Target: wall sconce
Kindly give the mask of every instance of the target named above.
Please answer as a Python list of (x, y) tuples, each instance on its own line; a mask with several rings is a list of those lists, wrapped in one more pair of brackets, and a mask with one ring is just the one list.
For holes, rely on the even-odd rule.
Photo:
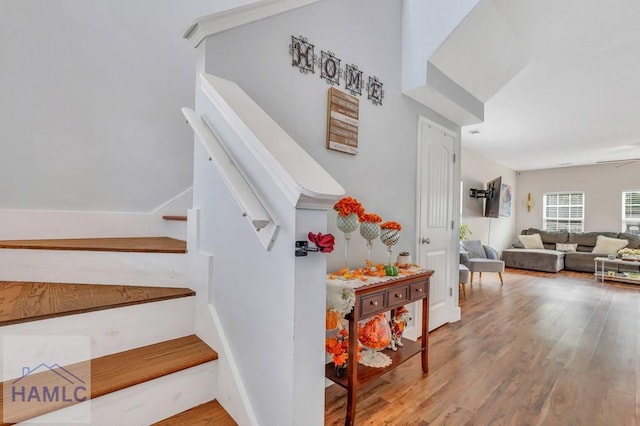
[(530, 192), (526, 195), (528, 196), (522, 201), (522, 206), (527, 208), (527, 212), (530, 212), (532, 207), (536, 206), (535, 205), (535, 201), (532, 198), (532, 196)]

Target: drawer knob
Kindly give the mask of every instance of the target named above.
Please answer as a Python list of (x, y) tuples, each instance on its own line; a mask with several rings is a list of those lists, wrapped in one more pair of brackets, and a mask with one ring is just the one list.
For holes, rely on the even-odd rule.
[(423, 288), (419, 288), (415, 290), (419, 293), (422, 293), (423, 292)]
[(374, 306), (377, 306), (378, 305), (378, 301), (371, 301), (370, 304)]
[(404, 296), (402, 294), (396, 294), (395, 297), (400, 299)]

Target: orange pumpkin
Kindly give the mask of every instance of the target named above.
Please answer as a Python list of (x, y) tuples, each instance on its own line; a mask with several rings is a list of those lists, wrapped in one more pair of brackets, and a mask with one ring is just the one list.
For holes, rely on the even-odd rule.
[(337, 328), (338, 326), (339, 317), (338, 312), (332, 309), (328, 309), (326, 312), (326, 330), (333, 330)]

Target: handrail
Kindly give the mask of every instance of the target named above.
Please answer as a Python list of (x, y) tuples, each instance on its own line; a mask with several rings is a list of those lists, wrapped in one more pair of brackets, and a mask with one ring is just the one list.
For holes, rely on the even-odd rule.
[[(260, 164), (290, 203), (297, 208), (331, 209), (336, 200), (345, 194), (344, 188), (272, 118), (234, 82), (209, 74), (200, 74), (200, 89), (209, 103), (215, 110), (215, 114), (205, 116), (220, 135), (238, 140), (238, 145), (247, 150)], [(230, 150), (237, 147), (229, 142)]]
[(255, 191), (240, 172), (213, 129), (199, 116), (191, 108), (184, 108), (180, 109), (198, 138), (203, 144), (209, 155), (211, 160), (216, 166), (224, 182), (243, 212), (243, 216), (247, 218), (257, 233), (266, 228), (267, 236), (258, 234), (266, 250), (269, 250), (274, 241), (276, 232), (279, 226), (265, 208)]

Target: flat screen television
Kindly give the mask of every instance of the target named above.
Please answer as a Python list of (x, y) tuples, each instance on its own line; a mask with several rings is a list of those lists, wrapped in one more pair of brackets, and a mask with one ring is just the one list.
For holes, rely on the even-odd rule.
[(485, 203), (484, 216), (492, 218), (499, 218), (501, 201), (501, 177), (492, 180), (486, 184), (486, 189), (488, 193)]

